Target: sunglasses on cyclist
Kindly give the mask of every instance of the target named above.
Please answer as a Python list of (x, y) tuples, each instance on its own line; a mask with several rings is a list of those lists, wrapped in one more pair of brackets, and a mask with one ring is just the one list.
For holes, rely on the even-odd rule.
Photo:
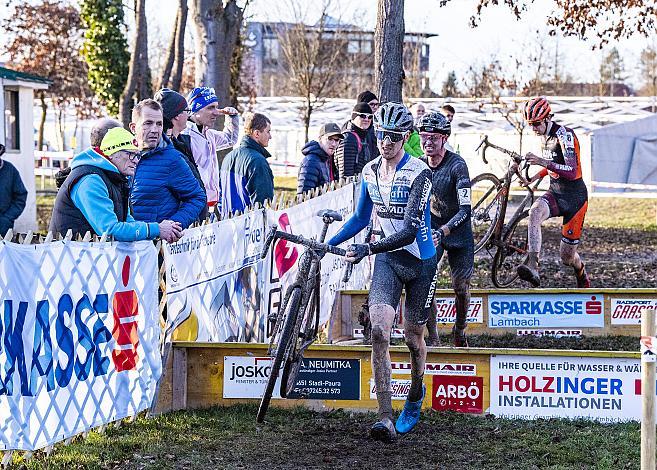
[(384, 141), (387, 137), (392, 143), (396, 143), (404, 139), (406, 132), (400, 132), (388, 130), (380, 129), (375, 130), (375, 135), (377, 140)]
[(362, 119), (367, 119), (371, 120), (373, 118), (373, 114), (361, 113), (353, 113), (353, 117), (359, 117)]
[(426, 141), (432, 141), (434, 142), (439, 141), (446, 136), (442, 133), (424, 132), (421, 131), (419, 134), (421, 140)]

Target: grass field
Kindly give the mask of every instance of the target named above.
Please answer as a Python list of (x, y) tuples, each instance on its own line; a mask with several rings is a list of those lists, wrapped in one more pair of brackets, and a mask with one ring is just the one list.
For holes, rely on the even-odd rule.
[(102, 469), (285, 469), (325, 468), (330, 469), (371, 469), (380, 468), (486, 470), (491, 469), (549, 469), (554, 470), (587, 469), (614, 470), (639, 468), (640, 427), (639, 423), (601, 424), (582, 421), (557, 420), (517, 421), (449, 413), (426, 412), (416, 430), (389, 446), (373, 441), (368, 437), (368, 428), (376, 418), (373, 413), (315, 412), (301, 409), (287, 410), (271, 409), (264, 425), (255, 425), (255, 406), (239, 406), (173, 413), (150, 419), (143, 418), (103, 434), (91, 433), (86, 440), (77, 440), (69, 446), (60, 446), (48, 457), (39, 453), (30, 461), (14, 458), (14, 468), (43, 469), (95, 468)]

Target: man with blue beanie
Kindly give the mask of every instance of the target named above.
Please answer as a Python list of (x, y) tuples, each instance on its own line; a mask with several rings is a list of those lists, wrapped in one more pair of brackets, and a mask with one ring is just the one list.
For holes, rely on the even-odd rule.
[[(182, 133), (190, 136), (192, 153), (196, 162), (204, 184), (207, 196), (207, 203), (210, 208), (216, 205), (220, 199), (220, 186), (219, 165), (217, 157), (217, 151), (231, 148), (238, 142), (239, 126), (239, 120), (238, 111), (232, 107), (220, 108), (216, 94), (213, 88), (205, 87), (197, 87), (192, 90), (187, 99), (191, 115), (187, 127)], [(213, 128), (218, 117), (223, 114), (230, 117), (225, 121), (225, 131), (218, 131)]]

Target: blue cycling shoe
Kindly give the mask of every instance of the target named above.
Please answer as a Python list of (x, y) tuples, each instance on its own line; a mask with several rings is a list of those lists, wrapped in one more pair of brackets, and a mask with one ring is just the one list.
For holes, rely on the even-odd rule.
[(395, 428), (398, 433), (405, 434), (411, 431), (416, 426), (419, 421), (422, 404), (426, 394), (426, 386), (423, 384), (422, 398), (415, 402), (410, 402), (407, 398), (402, 412), (397, 420)]

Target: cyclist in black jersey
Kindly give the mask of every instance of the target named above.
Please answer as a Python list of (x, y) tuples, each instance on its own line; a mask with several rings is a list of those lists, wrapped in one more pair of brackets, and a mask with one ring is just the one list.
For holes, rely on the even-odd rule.
[[(386, 103), (380, 107), (375, 116), (375, 133), (381, 155), (363, 167), (360, 195), (355, 212), (328, 244), (337, 245), (351, 238), (366, 227), (375, 209), (385, 237), (376, 242), (349, 246), (347, 260), (356, 263), (369, 254), (376, 254), (369, 299), (369, 309), (372, 328), (372, 366), (379, 408), (379, 420), (371, 428), (371, 437), (387, 442), (394, 440), (397, 433), (407, 433), (419, 422), (420, 411), (426, 392), (423, 382), (427, 349), (424, 339), (424, 330), (435, 290), (436, 276), (436, 252), (431, 236), (428, 201), (431, 193), (430, 171), (425, 163), (405, 153), (403, 147), (412, 129), (413, 119), (407, 108), (397, 103)], [(394, 425), (392, 419), (391, 365), (389, 351), (389, 339), (402, 289), (406, 291), (406, 312), (404, 320), (404, 332), (411, 359), (411, 386), (404, 409)]]
[[(470, 282), (474, 268), (474, 240), (470, 221), (471, 211), (471, 188), (469, 174), (465, 160), (459, 155), (446, 149), (445, 145), (451, 133), (451, 124), (445, 116), (437, 112), (423, 115), (418, 125), (424, 157), (421, 159), (427, 163), (432, 172), (431, 227), (438, 260), (447, 251), (455, 297), (456, 320), (452, 330), (454, 347), (468, 347), (465, 333), (467, 314), (470, 298)], [(428, 323), (429, 331), (429, 344), (435, 343), (437, 337), (436, 318), (436, 302), (432, 301), (432, 314)]]
[(560, 256), (563, 263), (573, 268), (578, 288), (590, 288), (590, 281), (585, 266), (577, 252), (588, 204), (588, 192), (582, 176), (579, 141), (573, 130), (552, 121), (551, 106), (543, 96), (529, 99), (524, 108), (524, 117), (536, 134), (542, 137), (543, 145), (542, 158), (529, 152), (526, 157), (528, 163), (544, 167), (530, 179), (529, 183), (549, 174), (550, 184), (548, 191), (535, 201), (530, 210), (528, 234), (528, 257), (525, 263), (517, 267), (518, 276), (536, 287), (540, 286), (539, 257), (542, 241), (541, 224), (550, 217), (563, 216)]

